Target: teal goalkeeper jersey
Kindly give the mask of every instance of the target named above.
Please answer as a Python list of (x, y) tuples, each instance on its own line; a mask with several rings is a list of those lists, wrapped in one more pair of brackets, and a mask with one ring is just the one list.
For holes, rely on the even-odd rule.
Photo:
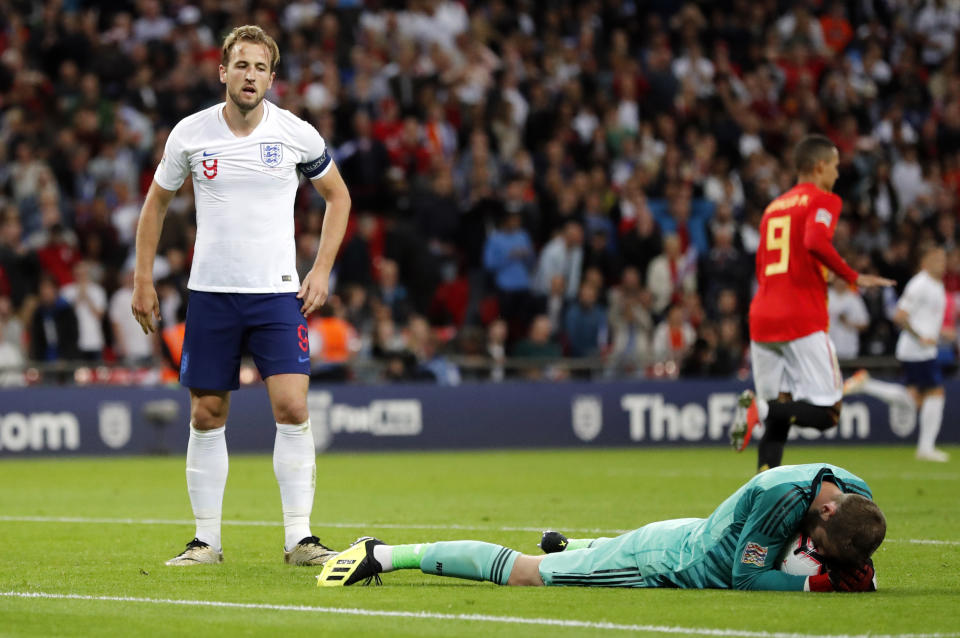
[(719, 588), (765, 590), (803, 590), (806, 577), (787, 574), (776, 569), (776, 563), (786, 544), (791, 541), (825, 480), (833, 482), (845, 493), (856, 493), (872, 499), (872, 493), (864, 480), (841, 468), (826, 464), (806, 464), (773, 468), (758, 474), (729, 497), (707, 519), (683, 519), (665, 527), (655, 524), (661, 547), (666, 539), (660, 535), (669, 535), (672, 550), (661, 554), (658, 561), (639, 568), (646, 577), (662, 586), (689, 588)]

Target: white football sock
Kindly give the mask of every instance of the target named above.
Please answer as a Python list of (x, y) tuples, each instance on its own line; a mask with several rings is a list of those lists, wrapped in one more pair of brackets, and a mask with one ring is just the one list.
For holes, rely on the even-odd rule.
[(296, 425), (277, 424), (274, 452), (274, 470), (280, 488), (285, 532), (285, 548), (288, 552), (301, 540), (312, 535), (310, 529), (310, 516), (314, 499), (315, 483), (316, 455), (310, 420)]
[(861, 392), (868, 395), (879, 399), (889, 404), (899, 404), (912, 409), (916, 411), (916, 406), (912, 397), (905, 387), (900, 384), (881, 381), (875, 379), (871, 377), (864, 382)]
[(392, 561), (393, 553), (393, 546), (387, 545), (376, 545), (373, 549), (373, 554), (374, 558), (381, 566), (384, 573), (394, 570)]
[(932, 452), (941, 426), (945, 399), (943, 395), (933, 395), (925, 398), (922, 403), (920, 411), (918, 446), (917, 448), (919, 452)]
[(225, 426), (205, 431), (195, 429), (191, 422), (186, 458), (186, 475), (188, 491), (196, 523), (196, 538), (208, 544), (217, 551), (221, 551), (221, 534), (222, 500), (228, 472), (228, 456), (225, 438)]

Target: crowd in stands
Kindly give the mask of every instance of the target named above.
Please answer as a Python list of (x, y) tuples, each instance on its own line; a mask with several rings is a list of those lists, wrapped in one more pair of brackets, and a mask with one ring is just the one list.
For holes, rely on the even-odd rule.
[[(315, 375), (330, 380), (350, 378), (353, 364), (374, 362), (380, 377), (455, 383), (468, 376), (558, 378), (584, 373), (551, 365), (509, 368), (508, 360), (568, 357), (596, 363), (592, 376), (730, 376), (747, 368), (747, 322), (760, 215), (771, 200), (794, 183), (790, 149), (806, 132), (825, 132), (840, 150), (840, 178), (834, 189), (845, 201), (834, 244), (856, 269), (897, 279), (898, 291), (860, 294), (838, 284), (831, 290), (833, 324), (843, 357), (890, 354), (896, 337), (889, 310), (915, 267), (915, 247), (929, 239), (949, 249), (948, 293), (960, 295), (957, 217), (960, 192), (960, 9), (956, 0), (715, 0), (457, 1), (441, 0), (196, 0), (0, 1), (0, 369), (63, 360), (159, 366), (170, 345), (141, 331), (130, 313), (135, 230), (140, 206), (172, 126), (184, 116), (225, 99), (217, 73), (222, 38), (235, 25), (258, 23), (278, 40), (282, 59), (268, 99), (313, 123), (324, 136), (352, 194), (353, 209), (327, 306), (310, 321)], [(165, 327), (182, 323), (197, 216), (189, 179), (167, 213), (154, 271)], [(323, 220), (323, 201), (305, 184), (296, 204), (298, 266), (302, 277), (314, 260)], [(489, 361), (481, 374), (460, 368), (455, 354)]]

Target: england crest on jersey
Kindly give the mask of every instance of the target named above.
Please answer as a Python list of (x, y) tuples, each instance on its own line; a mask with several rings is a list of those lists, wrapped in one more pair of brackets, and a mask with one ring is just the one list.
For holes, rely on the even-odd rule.
[(260, 149), (261, 159), (264, 164), (270, 167), (274, 167), (279, 165), (282, 159), (283, 153), (282, 144), (278, 142), (273, 143), (260, 143)]

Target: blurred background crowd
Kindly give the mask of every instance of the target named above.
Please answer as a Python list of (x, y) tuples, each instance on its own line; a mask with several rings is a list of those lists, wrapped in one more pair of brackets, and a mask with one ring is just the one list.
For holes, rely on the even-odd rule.
[[(185, 116), (224, 99), (217, 72), (222, 38), (234, 26), (256, 22), (277, 39), (282, 59), (268, 99), (316, 125), (326, 141), (354, 197), (351, 222), (336, 269), (331, 300), (309, 323), (317, 379), (420, 379), (452, 384), (464, 379), (743, 375), (747, 367), (746, 314), (752, 292), (758, 221), (768, 202), (793, 184), (790, 149), (807, 132), (825, 132), (840, 149), (840, 177), (835, 190), (845, 201), (834, 244), (856, 269), (897, 279), (899, 290), (860, 295), (840, 282), (831, 286), (831, 330), (841, 359), (890, 354), (896, 335), (889, 318), (897, 294), (915, 269), (915, 247), (925, 239), (940, 242), (950, 251), (946, 286), (952, 300), (960, 291), (957, 219), (960, 190), (960, 10), (955, 0), (702, 0), (482, 1), (224, 0), (0, 1), (0, 382), (21, 383), (25, 366), (62, 361), (175, 369), (197, 219), (189, 179), (167, 213), (155, 271), (165, 328), (160, 339), (142, 333), (130, 313), (134, 238), (139, 209), (171, 128)], [(296, 204), (298, 265), (302, 276), (313, 262), (323, 218), (323, 202), (304, 184)]]

